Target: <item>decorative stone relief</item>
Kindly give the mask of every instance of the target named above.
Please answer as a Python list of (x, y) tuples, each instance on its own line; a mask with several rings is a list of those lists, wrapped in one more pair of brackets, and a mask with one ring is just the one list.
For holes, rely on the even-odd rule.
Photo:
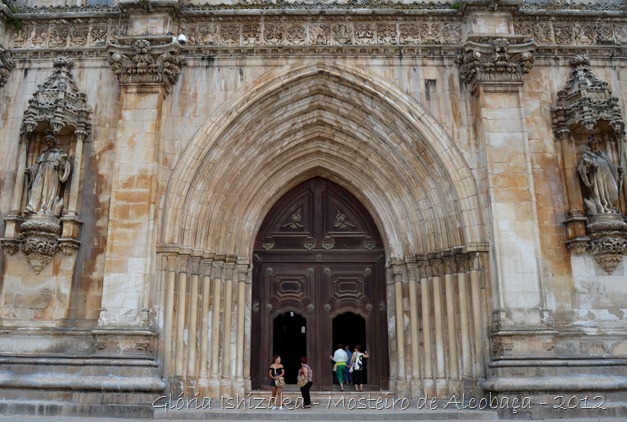
[(173, 41), (171, 37), (152, 37), (152, 42), (147, 39), (123, 38), (117, 39), (121, 44), (117, 45), (109, 44), (108, 49), (110, 55), (109, 62), (112, 70), (117, 77), (121, 85), (164, 85), (167, 94), (170, 88), (177, 82), (181, 72), (182, 58), (179, 54), (181, 46), (177, 41)]
[(15, 66), (15, 63), (11, 56), (10, 52), (6, 50), (0, 45), (0, 87), (4, 86), (7, 83), (10, 72)]
[(473, 90), (479, 84), (522, 84), (524, 75), (531, 70), (534, 60), (532, 53), (536, 47), (534, 41), (527, 41), (525, 37), (513, 36), (494, 38), (496, 37), (470, 36), (468, 41), (464, 45), (462, 52), (457, 57), (456, 62), (460, 69), (460, 75), (463, 81), (471, 85)]
[[(617, 98), (613, 96), (606, 82), (600, 80), (592, 70), (587, 56), (581, 55), (570, 60), (571, 72), (563, 89), (559, 91), (557, 103), (552, 109), (553, 129), (562, 146), (564, 169), (567, 179), (568, 217), (565, 223), (567, 230), (567, 244), (572, 253), (579, 254), (589, 251), (601, 267), (611, 274), (627, 251), (627, 226), (621, 208), (621, 199), (623, 183), (623, 169), (625, 134), (625, 126)], [(578, 151), (584, 150), (576, 157)]]
[[(90, 119), (91, 109), (86, 102), (86, 96), (79, 91), (71, 71), (75, 63), (64, 56), (54, 60), (54, 71), (38, 88), (29, 101), (29, 106), (25, 112), (20, 131), (20, 143), (16, 181), (11, 213), (5, 219), (5, 237), (0, 241), (6, 253), (13, 255), (20, 248), (37, 274), (43, 269), (60, 248), (67, 255), (72, 255), (79, 246), (79, 229), (82, 223), (78, 218), (78, 192), (83, 145), (91, 129)], [(63, 137), (63, 143), (58, 142)]]

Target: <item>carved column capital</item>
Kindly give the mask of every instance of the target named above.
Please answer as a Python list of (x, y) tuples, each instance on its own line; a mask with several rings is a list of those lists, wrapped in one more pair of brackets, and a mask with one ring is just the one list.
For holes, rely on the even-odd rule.
[(523, 76), (531, 70), (534, 60), (533, 53), (537, 46), (533, 41), (527, 41), (525, 37), (511, 35), (505, 36), (487, 36), (471, 35), (456, 59), (462, 80), (471, 86), (473, 90), (479, 85), (521, 85), (523, 81)]
[(147, 86), (156, 85), (164, 88), (166, 95), (179, 78), (183, 61), (179, 53), (181, 45), (168, 36), (139, 38), (133, 37), (119, 39), (120, 45), (109, 44), (108, 49), (110, 66), (122, 86)]
[(0, 44), (0, 87), (4, 86), (7, 83), (10, 72), (15, 66), (15, 63), (11, 56), (10, 52), (3, 48)]

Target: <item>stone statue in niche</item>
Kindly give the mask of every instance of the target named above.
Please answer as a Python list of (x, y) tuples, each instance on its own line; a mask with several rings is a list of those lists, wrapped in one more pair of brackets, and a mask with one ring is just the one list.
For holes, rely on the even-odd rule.
[(585, 152), (580, 159), (577, 166), (577, 170), (582, 181), (589, 193), (586, 198), (584, 194), (584, 201), (588, 214), (599, 214), (616, 213), (619, 196), (619, 187), (622, 183), (622, 179), (623, 175), (621, 166), (616, 170), (611, 162), (606, 155), (600, 148), (600, 140), (596, 137), (592, 136), (588, 138), (588, 145), (590, 150)]
[(68, 179), (71, 171), (71, 165), (66, 154), (58, 145), (58, 141), (50, 131), (44, 138), (47, 147), (39, 156), (33, 165), (25, 170), (28, 177), (28, 197), (25, 212), (31, 214), (51, 214), (60, 217), (63, 206), (62, 184)]

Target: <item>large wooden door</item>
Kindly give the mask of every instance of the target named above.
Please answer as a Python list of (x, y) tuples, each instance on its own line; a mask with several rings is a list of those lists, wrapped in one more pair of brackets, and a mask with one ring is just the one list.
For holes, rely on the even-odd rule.
[(277, 202), (264, 222), (256, 239), (253, 282), (252, 315), (251, 375), (253, 389), (269, 388), (268, 369), (271, 357), (275, 354), (281, 354), (288, 383), (294, 382), (300, 356), (304, 350), (315, 375), (314, 389), (323, 390), (333, 389), (332, 363), (329, 357), (338, 342), (349, 343), (352, 350), (357, 340), (372, 355), (367, 367), (367, 389), (386, 389), (389, 384), (387, 321), (384, 270), (385, 259), (380, 236), (371, 217), (353, 195), (333, 182), (320, 178), (314, 178), (296, 187)]

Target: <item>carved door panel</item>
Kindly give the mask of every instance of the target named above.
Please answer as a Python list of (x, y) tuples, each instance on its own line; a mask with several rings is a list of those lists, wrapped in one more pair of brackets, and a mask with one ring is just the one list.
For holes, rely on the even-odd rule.
[[(274, 342), (275, 338), (282, 334), (274, 332), (276, 318), (293, 312), (306, 320), (305, 335), (306, 353), (315, 375), (314, 389), (325, 390), (332, 388), (333, 378), (330, 356), (335, 348), (334, 337), (341, 338), (354, 327), (340, 327), (335, 323), (336, 331), (347, 331), (334, 333), (334, 318), (349, 313), (363, 319), (367, 341), (364, 345), (373, 356), (377, 356), (376, 363), (368, 366), (369, 388), (387, 388), (389, 374), (387, 334), (387, 315), (385, 309), (384, 255), (381, 240), (375, 225), (365, 208), (349, 193), (334, 183), (316, 177), (298, 186), (278, 201), (268, 215), (257, 236), (253, 277), (252, 353), (251, 378), (253, 388), (269, 388), (267, 369), (273, 353), (289, 354), (289, 350), (273, 350), (286, 341)], [(290, 356), (295, 361), (299, 356)]]

